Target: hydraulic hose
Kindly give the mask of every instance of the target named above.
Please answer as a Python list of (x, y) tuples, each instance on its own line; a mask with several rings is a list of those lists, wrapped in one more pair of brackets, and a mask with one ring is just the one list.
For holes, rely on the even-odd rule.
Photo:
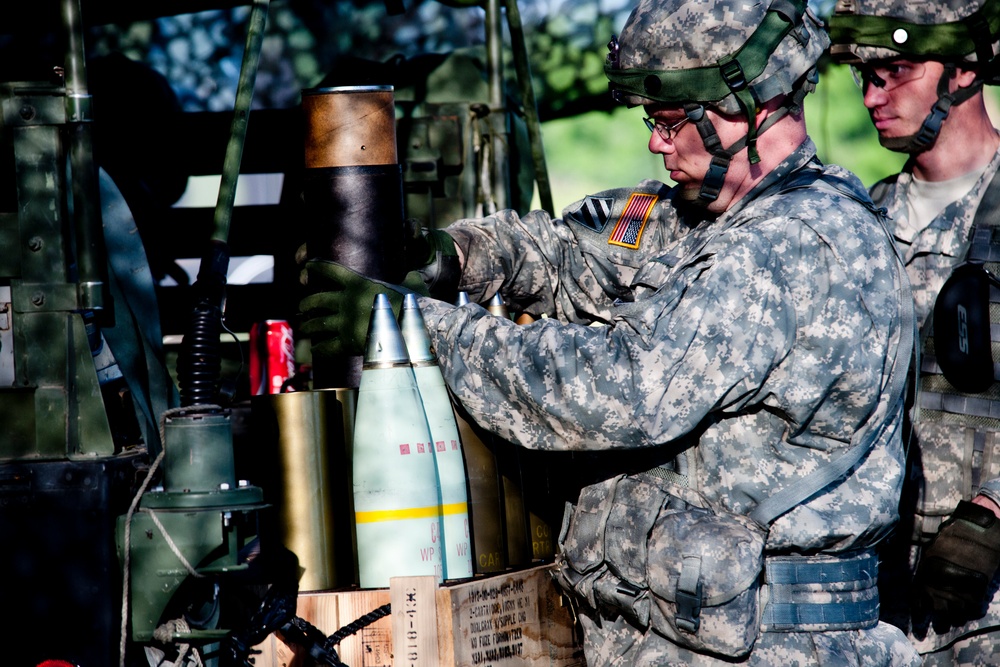
[(220, 337), (229, 260), (228, 237), (235, 200), (236, 189), (265, 26), (269, 0), (254, 0), (251, 13), (235, 103), (234, 114), (222, 172), (219, 194), (215, 210), (213, 230), (208, 249), (202, 259), (195, 287), (196, 302), (190, 327), (185, 336), (178, 362), (178, 382), (182, 406), (215, 403), (221, 375)]

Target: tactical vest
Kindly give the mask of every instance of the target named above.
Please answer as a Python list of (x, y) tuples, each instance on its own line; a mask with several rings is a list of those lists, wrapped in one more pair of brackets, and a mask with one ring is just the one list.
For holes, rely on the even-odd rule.
[(977, 495), (983, 482), (1000, 476), (1000, 368), (993, 360), (1000, 359), (1000, 286), (990, 275), (1000, 275), (1000, 228), (989, 214), (1000, 210), (1000, 177), (999, 173), (989, 185), (977, 209), (970, 235), (970, 244), (964, 263), (956, 268), (938, 295), (919, 358), (919, 377), (912, 415), (915, 435), (912, 478), (918, 482), (913, 539), (915, 543), (926, 543), (961, 500), (968, 500)]

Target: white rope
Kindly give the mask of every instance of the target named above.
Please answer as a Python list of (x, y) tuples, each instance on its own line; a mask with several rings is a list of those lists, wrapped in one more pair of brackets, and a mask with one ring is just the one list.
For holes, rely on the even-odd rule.
[(182, 563), (189, 574), (197, 578), (202, 578), (206, 575), (197, 572), (191, 564), (190, 564), (167, 532), (157, 516), (157, 513), (150, 510), (138, 510), (147, 514), (159, 530), (171, 550)]
[(124, 560), (123, 565), (123, 594), (121, 618), (120, 651), (120, 667), (125, 667), (125, 658), (127, 638), (128, 608), (130, 569), (130, 554), (131, 524), (134, 513), (142, 496), (145, 492), (156, 470), (163, 459), (165, 450), (161, 451), (151, 466), (137, 493), (134, 497), (127, 512), (125, 522), (123, 545)]
[[(165, 623), (154, 630), (153, 638), (164, 644), (171, 643), (174, 633), (183, 634), (190, 634), (190, 627), (182, 617)], [(176, 667), (183, 667), (187, 664), (188, 652), (193, 661), (192, 664), (198, 667), (204, 667), (204, 663), (197, 649), (192, 649), (189, 643), (177, 643), (178, 655), (176, 659), (173, 663)]]
[[(191, 632), (191, 628), (183, 618), (177, 618), (171, 621), (168, 621), (153, 631), (153, 638), (162, 644), (169, 644), (173, 639), (174, 633), (183, 634), (187, 634)], [(205, 663), (201, 661), (201, 655), (197, 649), (192, 649), (190, 644), (177, 642), (177, 659), (172, 663), (177, 667), (182, 667), (187, 664), (188, 652), (191, 653), (192, 664), (198, 667), (204, 667)]]
[[(162, 449), (150, 467), (140, 487), (132, 500), (125, 519), (123, 543), (123, 575), (120, 644), (120, 658), (119, 667), (125, 667), (127, 636), (129, 591), (130, 579), (131, 527), (132, 519), (140, 501), (152, 480), (155, 472), (164, 458), (166, 441), (165, 436), (165, 422), (168, 417), (178, 413), (199, 409), (220, 409), (217, 405), (196, 405), (193, 406), (173, 408), (165, 411), (161, 415), (159, 427), (160, 439)], [(173, 550), (177, 548), (151, 512), (150, 515), (166, 537)], [(190, 569), (190, 565), (181, 557), (182, 562)], [(199, 657), (197, 662), (201, 665)]]

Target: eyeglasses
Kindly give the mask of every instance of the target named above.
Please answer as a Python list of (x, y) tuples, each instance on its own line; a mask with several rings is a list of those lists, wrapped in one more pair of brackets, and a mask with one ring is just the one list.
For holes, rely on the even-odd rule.
[(671, 126), (650, 117), (647, 117), (642, 119), (650, 132), (657, 132), (662, 140), (671, 140), (676, 137), (679, 130), (691, 118), (685, 117)]
[(922, 77), (925, 71), (925, 64), (921, 62), (914, 62), (903, 60), (899, 60), (880, 65), (852, 65), (851, 69), (855, 83), (864, 91), (869, 83), (888, 92), (904, 84)]

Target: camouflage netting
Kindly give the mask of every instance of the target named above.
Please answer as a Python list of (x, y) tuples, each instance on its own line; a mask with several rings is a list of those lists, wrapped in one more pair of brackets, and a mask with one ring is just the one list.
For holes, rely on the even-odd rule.
[[(274, 0), (271, 4), (254, 101), (256, 107), (279, 108), (297, 105), (300, 89), (316, 85), (329, 71), (338, 57), (349, 56), (386, 62), (398, 54), (406, 57), (480, 46), (485, 43), (485, 11), (479, 7), (454, 7), (432, 0), (405, 0), (406, 13), (390, 16), (384, 3), (365, 0)], [(87, 46), (97, 54), (120, 50), (133, 59), (146, 61), (168, 76), (176, 87), (186, 111), (232, 109), (249, 8), (240, 7), (165, 18), (122, 26), (109, 25), (95, 28)], [(616, 26), (622, 25), (633, 4), (630, 0), (520, 0), (540, 114), (543, 118), (566, 115), (596, 107), (611, 108), (602, 69), (606, 43)], [(507, 48), (505, 68), (509, 79), (515, 71)], [(511, 43), (505, 29), (505, 44)]]
[[(390, 15), (384, 2), (368, 0), (272, 0), (254, 100), (255, 107), (280, 108), (297, 105), (301, 88), (313, 86), (328, 73), (336, 56), (348, 55), (385, 62), (398, 53), (408, 58), (425, 53), (440, 53), (484, 44), (484, 10), (479, 7), (462, 7), (431, 0), (403, 0), (405, 14)], [(96, 56), (120, 50), (132, 59), (146, 62), (169, 77), (186, 111), (227, 110), (232, 108), (249, 10), (243, 7), (94, 27), (87, 36), (86, 47)], [(636, 2), (632, 0), (519, 0), (540, 114), (542, 120), (613, 107), (602, 70), (608, 39), (620, 30)], [(25, 22), (16, 22), (17, 33), (8, 34), (0, 25), (0, 53), (18, 54), (0, 63), (4, 80), (25, 80), (6, 71), (26, 62), (25, 54), (43, 47), (60, 60), (57, 37), (27, 30)], [(810, 5), (821, 15), (828, 14), (833, 0), (811, 0)], [(513, 77), (514, 67), (508, 59), (507, 75)]]

